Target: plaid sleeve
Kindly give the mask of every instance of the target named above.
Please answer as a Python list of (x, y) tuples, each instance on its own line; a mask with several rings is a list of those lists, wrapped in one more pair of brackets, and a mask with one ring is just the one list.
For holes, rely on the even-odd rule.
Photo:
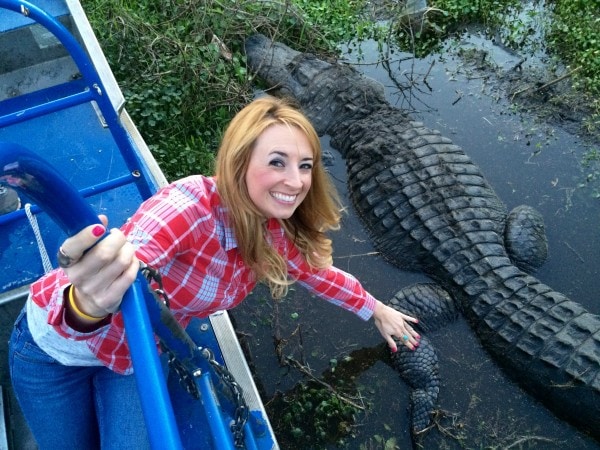
[(100, 333), (103, 327), (88, 333), (81, 332), (70, 327), (64, 319), (65, 308), (64, 301), (64, 293), (70, 282), (63, 270), (59, 268), (52, 271), (42, 277), (31, 285), (30, 289), (31, 299), (35, 304), (47, 313), (47, 321), (61, 336), (77, 340), (89, 339), (90, 337)]
[(335, 305), (343, 308), (355, 314), (363, 320), (369, 320), (375, 310), (376, 299), (364, 289), (358, 280), (352, 275), (333, 266), (319, 270), (311, 269), (301, 253), (291, 241), (285, 238), (289, 273), (297, 282), (305, 287), (311, 292)]
[(139, 209), (123, 227), (124, 232), (135, 247), (138, 258), (150, 265), (157, 268), (161, 267), (173, 260), (180, 251), (188, 250), (206, 234), (210, 234), (211, 224), (213, 220), (208, 192), (211, 187), (205, 184), (203, 177), (188, 177), (164, 188), (143, 203)]

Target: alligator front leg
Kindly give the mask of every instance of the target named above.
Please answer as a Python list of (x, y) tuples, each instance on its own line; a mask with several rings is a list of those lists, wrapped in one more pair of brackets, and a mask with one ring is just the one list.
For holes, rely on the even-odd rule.
[(395, 309), (418, 318), (420, 322), (415, 326), (421, 334), (421, 340), (418, 347), (413, 351), (398, 342), (398, 352), (392, 355), (392, 363), (405, 381), (411, 387), (410, 402), (411, 435), (414, 441), (427, 430), (431, 423), (432, 416), (437, 404), (440, 383), (437, 353), (431, 343), (422, 333), (434, 331), (454, 321), (457, 317), (458, 313), (453, 300), (448, 293), (437, 284), (427, 283), (425, 284), (415, 284), (407, 287), (396, 293), (389, 303)]

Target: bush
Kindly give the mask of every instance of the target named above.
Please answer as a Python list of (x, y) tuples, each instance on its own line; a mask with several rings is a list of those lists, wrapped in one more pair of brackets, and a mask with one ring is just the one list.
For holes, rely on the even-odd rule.
[(573, 68), (581, 67), (577, 77), (578, 82), (576, 86), (595, 94), (600, 94), (600, 2), (596, 0), (555, 0), (550, 31), (548, 38), (549, 44), (560, 57)]
[[(213, 159), (224, 128), (236, 112), (251, 99), (254, 87), (246, 69), (243, 44), (246, 37), (259, 31), (300, 50), (321, 53), (332, 53), (334, 43), (343, 36), (348, 37), (355, 20), (344, 21), (344, 17), (353, 15), (351, 3), (339, 0), (336, 13), (327, 13), (304, 1), (297, 2), (309, 9), (310, 17), (299, 7), (290, 2), (265, 1), (249, 2), (234, 0), (213, 1), (209, 0), (144, 0), (137, 2), (124, 2), (120, 0), (87, 0), (84, 5), (89, 18), (126, 99), (126, 107), (167, 177), (173, 180), (193, 173), (212, 173)], [(333, 34), (322, 34), (320, 26), (327, 27), (332, 20), (336, 21)]]

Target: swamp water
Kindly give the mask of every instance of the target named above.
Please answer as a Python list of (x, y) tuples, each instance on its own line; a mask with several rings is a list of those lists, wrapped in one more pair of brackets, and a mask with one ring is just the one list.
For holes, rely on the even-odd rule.
[[(597, 282), (600, 272), (600, 201), (598, 197), (597, 167), (581, 165), (599, 147), (582, 137), (565, 131), (563, 124), (540, 121), (535, 114), (518, 112), (489, 70), (479, 70), (477, 64), (452, 51), (420, 60), (405, 54), (391, 54), (384, 65), (374, 43), (362, 43), (362, 58), (353, 61), (356, 50), (346, 55), (347, 62), (355, 63), (358, 70), (384, 84), (389, 103), (411, 112), (412, 117), (452, 139), (474, 160), (509, 210), (522, 203), (536, 207), (544, 217), (549, 245), (549, 258), (534, 276), (596, 314), (600, 313)], [(247, 348), (258, 384), (283, 448), (411, 449), (408, 414), (408, 387), (388, 364), (387, 352), (372, 322), (364, 323), (344, 311), (307, 294), (300, 286), (276, 305), (261, 288), (232, 313), (240, 338)], [(507, 378), (482, 347), (463, 317), (455, 324), (429, 335), (440, 359), (441, 386), (437, 424), (424, 439), (424, 449), (451, 448), (600, 449), (600, 444), (563, 422)], [(372, 246), (348, 199), (344, 161), (324, 136), (323, 144), (333, 157), (330, 172), (348, 207), (341, 230), (333, 234), (335, 265), (355, 275), (374, 296), (385, 302), (399, 289), (411, 283), (430, 280), (422, 274), (402, 271), (384, 261)], [(480, 37), (461, 42), (459, 48), (483, 55), (501, 68), (514, 67), (519, 60)], [(345, 401), (330, 395), (324, 386), (310, 382), (305, 370), (345, 395)], [(350, 402), (363, 406), (354, 419), (343, 413)], [(525, 80), (514, 79), (511, 92), (528, 87)], [(280, 366), (278, 356), (288, 363)]]

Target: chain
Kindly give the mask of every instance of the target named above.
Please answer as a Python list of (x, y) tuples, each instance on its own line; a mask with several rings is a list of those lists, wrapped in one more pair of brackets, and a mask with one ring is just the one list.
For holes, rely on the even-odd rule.
[[(194, 399), (200, 399), (200, 393), (196, 384), (188, 369), (179, 361), (174, 353), (161, 341), (161, 350), (168, 355), (168, 364), (170, 369), (173, 370), (178, 377), (181, 385)], [(169, 299), (163, 287), (162, 278), (158, 270), (140, 261), (140, 270), (148, 282), (154, 281), (157, 284), (158, 288), (154, 289), (154, 294), (163, 301), (166, 307), (169, 308), (170, 304)]]
[(227, 386), (231, 393), (236, 406), (233, 423), (230, 426), (234, 439), (234, 444), (236, 448), (244, 448), (244, 427), (248, 419), (249, 413), (249, 409), (243, 397), (242, 390), (229, 370), (224, 366), (220, 364), (215, 360), (213, 352), (207, 348), (200, 348), (202, 354), (206, 358), (217, 374), (222, 382)]
[(190, 396), (197, 400), (200, 400), (200, 392), (196, 383), (195, 382), (193, 373), (190, 373), (190, 370), (185, 367), (172, 351), (168, 349), (165, 345), (161, 345), (161, 347), (168, 356), (168, 364), (171, 371), (172, 369), (177, 376), (180, 384)]
[[(234, 444), (236, 448), (244, 448), (244, 427), (247, 422), (249, 415), (249, 409), (243, 396), (242, 390), (231, 373), (225, 366), (220, 364), (214, 357), (214, 353), (209, 348), (197, 347), (201, 354), (208, 362), (215, 372), (223, 384), (230, 392), (235, 406), (234, 419), (230, 426), (234, 440)], [(168, 356), (168, 362), (169, 366), (175, 373), (179, 377), (179, 381), (183, 388), (195, 399), (200, 399), (200, 393), (197, 385), (193, 379), (201, 373), (199, 367), (197, 370), (191, 371), (185, 366), (167, 346), (161, 343), (161, 348)], [(157, 284), (158, 288), (154, 290), (155, 295), (162, 300), (168, 309), (170, 304), (167, 295), (163, 288), (162, 279), (160, 273), (155, 269), (141, 262), (140, 270), (148, 282), (154, 281)]]
[(156, 296), (162, 300), (167, 308), (170, 308), (170, 302), (168, 297), (163, 287), (162, 279), (161, 275), (158, 270), (140, 261), (140, 270), (148, 282), (155, 281), (159, 288), (153, 290)]

